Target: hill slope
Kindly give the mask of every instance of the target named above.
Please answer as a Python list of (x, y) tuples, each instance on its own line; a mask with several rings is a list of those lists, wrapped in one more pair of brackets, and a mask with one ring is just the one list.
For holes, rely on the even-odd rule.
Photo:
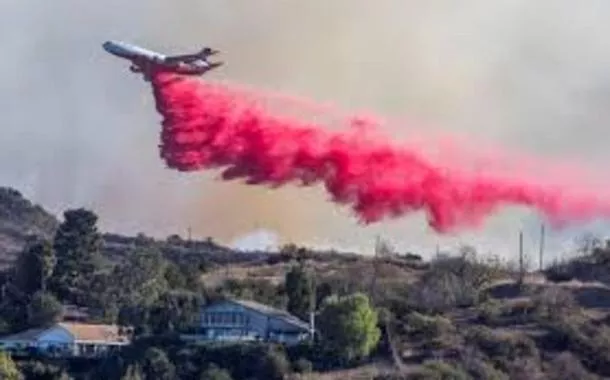
[(15, 252), (21, 249), (26, 241), (28, 235), (37, 235), (47, 237), (51, 237), (59, 223), (56, 218), (42, 207), (33, 203), (27, 199), (18, 191), (14, 189), (5, 187), (0, 187), (0, 262), (2, 266), (11, 261)]
[[(25, 198), (18, 190), (7, 187), (0, 187), (0, 267), (4, 267), (13, 261), (17, 252), (22, 249), (30, 235), (52, 238), (60, 222), (56, 217), (42, 207)], [(172, 236), (165, 240), (158, 240), (142, 235), (133, 237), (116, 234), (103, 234), (103, 247), (105, 256), (115, 262), (120, 261), (127, 250), (143, 242), (154, 243), (171, 261), (195, 264), (200, 263), (203, 258), (207, 260), (218, 264), (242, 262), (247, 263), (264, 260), (268, 257), (268, 253), (246, 253), (235, 251), (217, 244), (210, 239), (199, 241), (189, 241), (182, 239), (178, 236)]]

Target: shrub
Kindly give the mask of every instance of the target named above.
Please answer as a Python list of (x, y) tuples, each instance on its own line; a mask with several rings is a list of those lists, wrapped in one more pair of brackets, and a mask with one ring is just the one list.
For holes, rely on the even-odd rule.
[(313, 366), (312, 362), (304, 358), (300, 358), (294, 363), (293, 368), (295, 372), (302, 373), (302, 374), (311, 373), (313, 370)]
[(508, 375), (495, 368), (493, 364), (486, 360), (486, 358), (478, 349), (468, 346), (461, 350), (459, 357), (461, 366), (475, 379), (496, 380), (509, 380)]
[(505, 310), (505, 315), (512, 317), (517, 321), (521, 322), (525, 322), (531, 320), (533, 314), (535, 314), (537, 305), (535, 300), (529, 299), (521, 299), (513, 302), (508, 310)]
[(556, 287), (551, 287), (545, 289), (534, 297), (535, 311), (539, 317), (547, 319), (554, 319), (572, 314), (579, 309), (578, 305), (572, 293), (563, 289)]
[(546, 369), (547, 378), (551, 380), (571, 380), (575, 379), (584, 380), (593, 380), (598, 379), (598, 376), (589, 373), (584, 367), (579, 359), (571, 353), (567, 352), (562, 352), (551, 360)]
[(495, 300), (489, 300), (481, 304), (477, 309), (478, 313), (477, 318), (478, 322), (488, 325), (499, 325), (502, 317), (504, 313), (501, 303)]
[(545, 374), (542, 372), (540, 360), (538, 358), (530, 357), (522, 357), (507, 363), (507, 372), (511, 380), (545, 380)]
[(411, 378), (409, 376), (398, 371), (394, 372), (390, 372), (376, 375), (373, 379), (374, 380), (407, 380)]
[(566, 282), (571, 281), (574, 277), (569, 264), (561, 263), (553, 263), (545, 272), (545, 276), (547, 280), (555, 283)]
[(285, 376), (291, 372), (291, 366), (284, 352), (278, 349), (273, 350), (269, 350), (260, 363), (258, 369), (257, 374), (259, 378), (269, 380), (281, 380), (285, 378)]
[(478, 261), (473, 253), (465, 252), (459, 257), (444, 257), (438, 258), (431, 263), (429, 269), (411, 289), (410, 300), (413, 307), (422, 312), (437, 313), (449, 310), (455, 307), (467, 307), (477, 304), (483, 300), (483, 288), (491, 283), (494, 279), (498, 278), (501, 272), (497, 266)]
[(428, 316), (417, 312), (413, 312), (408, 315), (405, 322), (406, 324), (406, 328), (410, 336), (414, 339), (433, 339), (438, 338), (448, 333), (454, 332), (455, 328), (449, 319), (441, 316)]
[(207, 369), (202, 372), (199, 378), (201, 380), (233, 380), (229, 372), (214, 365), (210, 365)]
[(550, 331), (549, 336), (554, 342), (556, 346), (566, 349), (578, 354), (587, 368), (602, 375), (606, 376), (610, 376), (610, 329), (606, 326), (596, 326), (589, 322), (580, 318), (569, 317), (550, 322), (547, 327)]
[(468, 373), (458, 366), (447, 362), (434, 360), (426, 362), (420, 370), (407, 376), (406, 378), (412, 380), (443, 380), (447, 379), (456, 380), (470, 380), (471, 378)]
[(509, 371), (509, 364), (521, 358), (534, 358), (538, 360), (539, 353), (534, 341), (523, 333), (497, 333), (490, 329), (485, 327), (476, 327), (468, 331), (466, 341), (475, 345), (485, 354), (492, 359), (495, 364), (503, 370)]

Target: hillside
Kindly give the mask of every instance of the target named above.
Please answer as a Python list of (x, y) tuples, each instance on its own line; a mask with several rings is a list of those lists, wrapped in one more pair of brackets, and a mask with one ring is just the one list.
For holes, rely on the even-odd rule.
[(39, 205), (34, 204), (23, 196), (20, 192), (14, 189), (5, 187), (0, 187), (0, 266), (4, 266), (12, 261), (15, 252), (19, 251), (23, 246), (27, 239), (28, 235), (35, 235), (51, 237), (59, 223), (55, 217)]
[[(14, 261), (16, 253), (20, 251), (30, 235), (52, 238), (60, 222), (56, 217), (42, 207), (25, 198), (18, 190), (6, 187), (0, 187), (0, 267), (5, 267)], [(124, 257), (124, 252), (130, 248), (142, 243), (153, 243), (162, 250), (165, 256), (173, 261), (200, 264), (203, 258), (209, 261), (222, 265), (228, 261), (245, 263), (265, 260), (268, 254), (259, 252), (238, 252), (214, 243), (211, 239), (200, 241), (187, 241), (175, 235), (163, 240), (156, 240), (143, 234), (133, 237), (116, 234), (103, 234), (103, 252), (108, 259), (113, 262), (120, 262)]]
[[(205, 302), (219, 295), (250, 299), (281, 308), (287, 307), (286, 275), (300, 262), (314, 279), (316, 305), (322, 308), (325, 298), (334, 295), (343, 296), (360, 292), (367, 295), (378, 310), (382, 339), (372, 356), (363, 362), (348, 366), (335, 364), (315, 346), (302, 352), (286, 351), (293, 364), (305, 360), (316, 373), (312, 376), (293, 374), (295, 379), (323, 378), (328, 379), (358, 378), (365, 379), (545, 379), (554, 380), (610, 378), (610, 244), (599, 239), (575, 259), (554, 265), (542, 273), (527, 273), (521, 278), (518, 272), (494, 260), (484, 260), (472, 249), (441, 256), (425, 261), (415, 254), (399, 254), (387, 246), (378, 245), (376, 258), (332, 251), (315, 251), (292, 245), (285, 246), (279, 253), (235, 251), (209, 240), (189, 241), (174, 235), (160, 241), (143, 235), (131, 237), (114, 234), (103, 234), (103, 254), (114, 269), (98, 271), (82, 302), (104, 320), (116, 321), (119, 315), (126, 316), (141, 324), (167, 333), (174, 324), (184, 324), (185, 314), (171, 305), (183, 297), (203, 296)], [(7, 265), (30, 233), (51, 237), (59, 222), (41, 207), (33, 204), (16, 191), (4, 188), (0, 193), (1, 252)], [(192, 369), (185, 360), (200, 357), (198, 349), (169, 344), (164, 348), (172, 362), (186, 373)], [(135, 247), (161, 251), (162, 262), (139, 260), (137, 255), (126, 255)], [(147, 312), (141, 315), (162, 315), (172, 322), (159, 327), (154, 318), (131, 314), (134, 303)], [(222, 365), (235, 372), (240, 359)], [(155, 287), (149, 288), (144, 278), (153, 278)], [(7, 306), (4, 318), (12, 316)], [(160, 309), (172, 312), (158, 314)]]

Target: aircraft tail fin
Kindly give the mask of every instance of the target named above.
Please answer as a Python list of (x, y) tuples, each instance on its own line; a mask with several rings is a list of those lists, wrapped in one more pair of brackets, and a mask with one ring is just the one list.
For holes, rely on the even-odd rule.
[(199, 52), (198, 55), (205, 59), (206, 57), (217, 54), (220, 51), (218, 51), (206, 46), (207, 47), (203, 47)]

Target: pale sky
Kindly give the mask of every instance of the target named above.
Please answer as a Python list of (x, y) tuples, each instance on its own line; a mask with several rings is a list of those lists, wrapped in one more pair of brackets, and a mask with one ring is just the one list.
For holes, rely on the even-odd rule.
[[(534, 254), (538, 221), (531, 212), (510, 209), (493, 217), (483, 229), (443, 238), (433, 234), (420, 214), (368, 227), (358, 226), (350, 212), (329, 203), (321, 190), (270, 190), (217, 182), (214, 173), (182, 174), (166, 169), (158, 154), (159, 116), (155, 113), (149, 87), (122, 62), (102, 51), (101, 43), (109, 39), (125, 40), (170, 54), (196, 51), (206, 44), (220, 49), (227, 65), (208, 77), (333, 103), (347, 109), (362, 110), (403, 121), (388, 126), (384, 132), (395, 139), (418, 131), (420, 121), (441, 131), (487, 139), (510, 150), (522, 150), (543, 158), (576, 162), (604, 180), (610, 133), (610, 23), (610, 2), (602, 0), (579, 2), (564, 0), (471, 0), (463, 3), (450, 0), (362, 0), (304, 1), (182, 0), (178, 2), (151, 0), (88, 2), (80, 0), (35, 1), (7, 0), (0, 3), (0, 45), (4, 49), (0, 63), (0, 109), (5, 118), (0, 139), (0, 184), (15, 187), (56, 213), (68, 207), (90, 207), (100, 215), (102, 227), (107, 231), (165, 236), (192, 228), (194, 236), (209, 236), (230, 243), (253, 231), (267, 230), (285, 242), (351, 248), (370, 254), (377, 233), (388, 238), (395, 246), (428, 255), (438, 243), (443, 247), (462, 242), (477, 245), (484, 251), (512, 257), (516, 251), (518, 229), (525, 229), (526, 247)], [(549, 256), (563, 252), (556, 246), (577, 234), (571, 230), (553, 235)]]

